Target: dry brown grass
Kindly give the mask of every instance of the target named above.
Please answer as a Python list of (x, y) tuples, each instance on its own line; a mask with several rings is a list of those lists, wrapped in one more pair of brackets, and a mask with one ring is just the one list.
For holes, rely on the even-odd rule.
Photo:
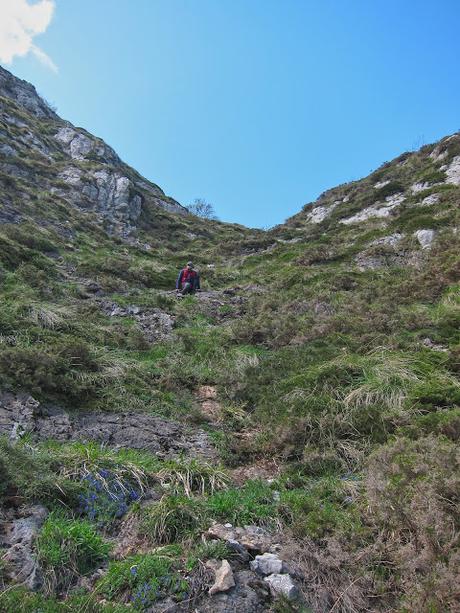
[(430, 437), (413, 441), (398, 439), (392, 444), (381, 448), (371, 459), (366, 482), (369, 505), (369, 516), (380, 528), (387, 559), (397, 569), (399, 588), (402, 594), (402, 601), (409, 611), (439, 612), (460, 610), (460, 576), (459, 572), (460, 546), (460, 451), (457, 445), (440, 437)]

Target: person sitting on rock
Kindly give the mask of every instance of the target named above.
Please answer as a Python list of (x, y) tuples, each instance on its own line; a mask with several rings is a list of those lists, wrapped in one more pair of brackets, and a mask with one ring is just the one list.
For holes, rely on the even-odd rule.
[(178, 276), (176, 283), (176, 290), (183, 295), (190, 294), (194, 294), (196, 290), (200, 290), (200, 278), (198, 272), (193, 268), (193, 264), (190, 260), (184, 269), (181, 270)]

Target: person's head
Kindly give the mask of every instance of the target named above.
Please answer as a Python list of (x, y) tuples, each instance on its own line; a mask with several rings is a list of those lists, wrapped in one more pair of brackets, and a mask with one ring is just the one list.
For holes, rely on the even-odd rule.
[(187, 267), (188, 269), (192, 269), (193, 267), (193, 263), (194, 262), (191, 261), (187, 262)]

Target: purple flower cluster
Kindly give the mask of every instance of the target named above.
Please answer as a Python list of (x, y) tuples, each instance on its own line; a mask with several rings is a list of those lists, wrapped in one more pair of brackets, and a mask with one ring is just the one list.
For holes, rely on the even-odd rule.
[(102, 526), (107, 524), (114, 520), (122, 517), (127, 511), (131, 503), (139, 499), (141, 494), (139, 490), (127, 481), (120, 480), (115, 474), (106, 469), (102, 469), (95, 473), (90, 473), (82, 479), (83, 491), (79, 496), (79, 506), (78, 511), (82, 514), (87, 516), (90, 520), (95, 521)]
[(140, 609), (145, 609), (150, 605), (160, 596), (160, 592), (158, 590), (154, 590), (153, 586), (149, 583), (145, 582), (140, 586), (139, 586), (132, 596), (131, 599), (134, 607)]
[(145, 569), (141, 569), (139, 574), (138, 565), (133, 565), (130, 569), (130, 573), (132, 577), (131, 583), (133, 591), (131, 597), (131, 601), (134, 608), (139, 610), (143, 610), (149, 607), (157, 600), (173, 594), (182, 599), (186, 598), (188, 594), (188, 584), (173, 573), (166, 573), (161, 575), (151, 576), (149, 580), (144, 580), (150, 573), (145, 574)]

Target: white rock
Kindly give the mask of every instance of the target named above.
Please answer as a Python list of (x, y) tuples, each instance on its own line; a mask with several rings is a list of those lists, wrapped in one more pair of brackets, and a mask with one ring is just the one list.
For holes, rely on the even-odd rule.
[(347, 225), (364, 221), (371, 218), (385, 218), (389, 216), (391, 212), (399, 203), (390, 203), (385, 205), (376, 204), (364, 209), (355, 215), (348, 218), (342, 219), (341, 218), (340, 223)]
[(334, 201), (331, 205), (327, 206), (318, 206), (314, 208), (307, 216), (307, 220), (313, 223), (319, 223), (321, 222), (332, 213), (332, 212), (340, 203), (340, 201)]
[(216, 571), (215, 582), (209, 590), (209, 594), (212, 595), (219, 592), (224, 592), (230, 589), (235, 586), (235, 583), (232, 570), (230, 565), (228, 561), (223, 559), (221, 565)]
[(77, 186), (80, 184), (82, 171), (74, 166), (66, 167), (60, 174), (59, 172), (58, 178), (68, 184), (73, 186)]
[(384, 180), (386, 181), (381, 181), (377, 182), (374, 186), (375, 189), (379, 189), (386, 186), (387, 185), (392, 181), (389, 180)]
[(254, 560), (250, 562), (250, 566), (253, 571), (259, 573), (263, 575), (268, 575), (277, 574), (282, 572), (283, 564), (282, 560), (275, 554), (271, 553), (265, 553), (262, 555), (257, 555)]
[(446, 182), (455, 185), (460, 185), (460, 156), (455, 156), (445, 171), (447, 176)]
[(389, 205), (393, 206), (397, 206), (403, 202), (406, 199), (403, 193), (397, 193), (387, 197), (385, 199), (388, 204)]
[(307, 220), (311, 222), (312, 223), (319, 223), (323, 221), (327, 216), (329, 213), (329, 209), (326, 207), (322, 206), (318, 206), (313, 209), (307, 216)]
[(446, 158), (448, 154), (448, 150), (446, 148), (442, 153), (440, 150), (440, 146), (436, 146), (430, 154), (429, 157), (435, 161), (440, 161)]
[(88, 153), (93, 149), (93, 142), (86, 136), (69, 127), (64, 127), (59, 129), (59, 130), (55, 136), (55, 139), (64, 145), (67, 151), (73, 159), (83, 160)]
[(429, 188), (430, 187), (430, 183), (426, 182), (420, 182), (413, 184), (410, 189), (413, 194), (415, 194), (425, 190)]
[(281, 595), (285, 596), (289, 600), (293, 600), (297, 598), (299, 594), (299, 591), (289, 574), (272, 574), (264, 578), (264, 581), (268, 583), (271, 591), (274, 596)]
[(435, 204), (439, 201), (440, 197), (440, 195), (436, 193), (428, 196), (423, 199), (420, 204), (424, 206), (429, 206)]
[(71, 141), (70, 146), (70, 151), (72, 159), (84, 159), (88, 153), (92, 150), (92, 142), (89, 138), (82, 134), (77, 134), (77, 136)]
[(420, 229), (415, 232), (414, 235), (417, 239), (423, 250), (424, 249), (429, 249), (433, 241), (435, 235), (435, 231), (431, 229)]
[(75, 130), (69, 127), (63, 127), (62, 129), (61, 127), (55, 136), (55, 139), (62, 143), (62, 144), (69, 145), (76, 133)]
[(404, 193), (396, 193), (386, 198), (386, 204), (377, 203), (364, 209), (355, 215), (345, 219), (341, 219), (340, 223), (347, 225), (364, 221), (371, 218), (384, 218), (388, 217), (393, 209), (401, 204), (405, 199)]
[(369, 246), (373, 246), (384, 245), (394, 246), (401, 241), (404, 237), (404, 235), (400, 233), (394, 233), (394, 234), (382, 237), (375, 240), (371, 242)]

